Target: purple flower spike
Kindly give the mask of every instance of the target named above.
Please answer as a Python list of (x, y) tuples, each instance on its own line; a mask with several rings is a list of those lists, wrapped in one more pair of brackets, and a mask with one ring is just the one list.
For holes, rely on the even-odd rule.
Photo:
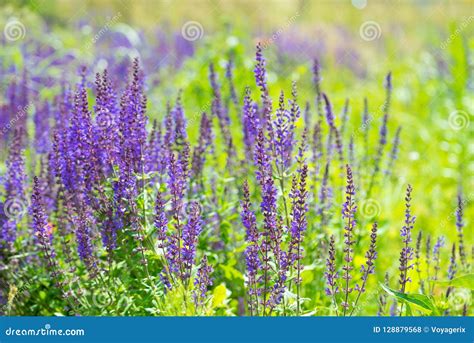
[(189, 279), (191, 275), (192, 266), (194, 265), (195, 256), (196, 252), (196, 248), (198, 237), (202, 229), (201, 208), (199, 203), (192, 203), (188, 205), (189, 214), (189, 218), (187, 223), (183, 229), (183, 236), (182, 263), (183, 269), (182, 276), (182, 280), (186, 283)]
[(312, 72), (313, 70), (313, 81), (316, 93), (316, 106), (317, 112), (319, 119), (319, 121), (321, 121), (323, 116), (322, 105), (322, 101), (321, 80), (321, 67), (319, 62), (316, 58), (315, 60), (314, 58)]
[(341, 137), (341, 135), (339, 131), (335, 125), (334, 117), (332, 109), (331, 104), (326, 94), (323, 94), (323, 98), (325, 103), (326, 119), (328, 124), (330, 128), (331, 133), (334, 135), (336, 144), (336, 148), (338, 153), (339, 159), (341, 163), (341, 167), (343, 166), (344, 158), (343, 151), (343, 147)]
[(256, 49), (256, 65), (254, 69), (254, 73), (257, 86), (260, 88), (262, 102), (263, 108), (262, 119), (263, 125), (269, 132), (270, 137), (273, 137), (272, 130), (271, 119), (272, 107), (272, 103), (270, 98), (267, 84), (266, 67), (266, 62), (264, 57), (262, 53), (262, 47), (260, 43), (258, 43)]
[(209, 287), (212, 286), (212, 280), (210, 276), (212, 274), (213, 270), (212, 266), (208, 264), (207, 256), (204, 256), (201, 261), (201, 264), (197, 271), (197, 274), (194, 283), (195, 288), (193, 292), (193, 296), (196, 308), (205, 305), (206, 295)]
[(248, 182), (244, 180), (243, 193), (243, 200), (241, 203), (242, 210), (241, 211), (241, 219), (246, 231), (246, 240), (248, 244), (245, 250), (246, 267), (248, 280), (247, 285), (249, 301), (248, 302), (249, 308), (251, 315), (258, 314), (258, 273), (261, 268), (261, 263), (259, 255), (259, 246), (260, 234), (257, 228), (256, 218), (255, 214), (251, 209), (250, 196), (249, 191)]
[(346, 200), (343, 205), (342, 214), (342, 218), (346, 220), (346, 223), (344, 229), (344, 250), (343, 248), (345, 265), (342, 267), (343, 271), (342, 279), (346, 280), (344, 289), (345, 299), (341, 305), (343, 308), (343, 314), (345, 315), (350, 306), (349, 303), (349, 295), (353, 290), (350, 286), (350, 281), (352, 278), (351, 272), (353, 268), (352, 264), (353, 258), (353, 251), (352, 247), (355, 242), (353, 239), (353, 232), (356, 225), (355, 215), (357, 208), (355, 201), (355, 189), (352, 171), (349, 165), (346, 165), (347, 178), (346, 193)]
[(400, 272), (400, 288), (401, 292), (405, 292), (406, 284), (407, 282), (411, 282), (411, 279), (408, 275), (409, 270), (415, 266), (411, 262), (414, 256), (412, 247), (409, 245), (412, 241), (411, 233), (415, 223), (416, 217), (412, 216), (411, 211), (411, 197), (412, 189), (411, 184), (407, 186), (405, 201), (405, 220), (404, 225), (400, 231), (401, 238), (404, 245), (400, 254), (400, 264), (399, 268)]
[(339, 288), (337, 285), (338, 273), (336, 269), (336, 259), (335, 238), (333, 234), (330, 239), (329, 246), (329, 255), (326, 261), (326, 269), (325, 276), (328, 286), (325, 290), (326, 294), (332, 296), (335, 307), (336, 313), (338, 315), (337, 303), (336, 298), (336, 294), (339, 293)]
[(365, 255), (366, 261), (365, 265), (361, 265), (361, 272), (362, 274), (361, 279), (362, 283), (359, 287), (359, 284), (356, 284), (355, 289), (358, 293), (355, 301), (354, 302), (353, 308), (350, 314), (351, 315), (353, 314), (362, 293), (366, 291), (365, 285), (366, 286), (369, 275), (375, 273), (375, 261), (377, 257), (376, 247), (377, 235), (377, 230), (378, 226), (376, 222), (374, 222), (371, 230), (370, 241), (370, 245), (368, 250)]
[(392, 146), (392, 149), (390, 153), (390, 157), (387, 168), (385, 172), (386, 175), (391, 175), (393, 171), (393, 167), (396, 160), (398, 156), (399, 147), (400, 141), (400, 137), (401, 127), (398, 127), (398, 128), (395, 135)]
[(60, 280), (62, 275), (56, 257), (56, 253), (53, 246), (53, 226), (48, 222), (48, 218), (45, 212), (43, 201), (43, 197), (40, 186), (40, 182), (35, 175), (33, 186), (33, 192), (31, 200), (31, 206), (30, 211), (32, 218), (33, 231), (45, 259), (50, 270), (51, 275), (55, 281), (57, 287), (63, 286)]
[(25, 197), (26, 178), (25, 171), (25, 165), (22, 147), (22, 140), (24, 136), (24, 130), (21, 126), (15, 130), (13, 140), (10, 146), (8, 157), (6, 162), (7, 170), (6, 174), (4, 178), (5, 202), (3, 206), (7, 217), (0, 228), (0, 249), (11, 250), (16, 239), (17, 235), (17, 225), (20, 221), (27, 207), (27, 201)]
[(251, 92), (249, 87), (246, 87), (245, 92), (244, 102), (242, 110), (242, 119), (244, 134), (244, 141), (246, 149), (246, 155), (247, 159), (252, 160), (253, 158), (253, 149), (258, 132), (259, 128), (259, 120), (256, 107), (254, 103), (251, 98)]
[(466, 251), (465, 253), (464, 241), (463, 226), (464, 228), (463, 215), (463, 209), (464, 203), (462, 197), (461, 191), (459, 191), (458, 196), (457, 198), (458, 202), (456, 210), (456, 225), (458, 236), (458, 242), (459, 256), (463, 267), (466, 268), (467, 264)]

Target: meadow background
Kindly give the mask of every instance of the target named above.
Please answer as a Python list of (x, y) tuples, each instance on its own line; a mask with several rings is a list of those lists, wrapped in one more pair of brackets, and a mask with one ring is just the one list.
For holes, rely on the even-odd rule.
[[(389, 273), (391, 288), (398, 288), (398, 260), (402, 243), (400, 232), (404, 219), (404, 199), (407, 182), (413, 186), (412, 210), (416, 218), (413, 241), (420, 230), (434, 241), (443, 235), (447, 242), (440, 252), (441, 268), (447, 272), (453, 242), (457, 242), (456, 218), (457, 194), (462, 191), (464, 210), (464, 244), (472, 266), (472, 232), (474, 171), (473, 120), (474, 3), (470, 1), (200, 1), (25, 1), (3, 3), (0, 9), (0, 22), (3, 28), (0, 53), (1, 88), (0, 101), (7, 104), (9, 86), (14, 81), (21, 82), (23, 70), (27, 69), (32, 102), (27, 111), (32, 118), (44, 100), (53, 101), (65, 81), (74, 86), (79, 81), (78, 69), (86, 65), (88, 82), (93, 83), (95, 73), (107, 68), (112, 80), (124, 87), (133, 57), (139, 57), (146, 78), (147, 118), (164, 121), (168, 100), (173, 103), (181, 89), (190, 144), (198, 144), (201, 112), (212, 112), (212, 90), (209, 80), (209, 64), (213, 63), (223, 89), (226, 104), (231, 101), (224, 75), (229, 59), (234, 63), (233, 80), (238, 97), (238, 106), (230, 106), (231, 133), (237, 148), (237, 160), (245, 160), (240, 110), (246, 85), (250, 87), (255, 101), (260, 101), (254, 77), (255, 47), (260, 41), (266, 59), (268, 86), (275, 109), (280, 91), (291, 94), (292, 81), (296, 81), (302, 113), (308, 100), (315, 119), (312, 61), (318, 59), (321, 66), (321, 87), (331, 100), (338, 126), (342, 125), (341, 113), (347, 98), (350, 102), (344, 137), (361, 139), (364, 98), (368, 99), (371, 118), (368, 143), (375, 154), (386, 93), (383, 81), (391, 71), (393, 89), (388, 127), (390, 148), (397, 127), (401, 127), (399, 152), (390, 175), (381, 177), (372, 194), (356, 198), (359, 206), (361, 247), (356, 249), (355, 263), (363, 263), (371, 221), (379, 222), (378, 252), (375, 277), (369, 281), (369, 289), (359, 303), (358, 314), (376, 315), (385, 275)], [(198, 247), (214, 265), (213, 285), (209, 287), (210, 309), (204, 314), (239, 315), (245, 314), (245, 231), (239, 218), (242, 185), (245, 178), (255, 179), (253, 170), (228, 168), (224, 140), (216, 133), (215, 150), (206, 165), (202, 201), (207, 230)], [(45, 265), (23, 256), (31, 253), (30, 219), (24, 214), (17, 223), (21, 238), (16, 242), (14, 254), (4, 258), (4, 270), (15, 271), (16, 279), (6, 272), (3, 294), (10, 315), (50, 315), (63, 313), (65, 304), (52, 285)], [(328, 240), (329, 233), (341, 231), (340, 209), (344, 200), (343, 187), (345, 180), (336, 170), (333, 174), (334, 194), (333, 219), (324, 232), (318, 229), (319, 220), (316, 211), (309, 210), (303, 278), (306, 314), (334, 314), (324, 292), (325, 250), (315, 242)], [(127, 280), (110, 287), (117, 294), (124, 294), (126, 307), (117, 305), (122, 297), (95, 290), (94, 284), (84, 280), (85, 300), (81, 300), (81, 314), (193, 314), (180, 309), (180, 305), (163, 305), (160, 301), (171, 303), (170, 295), (150, 296), (141, 294), (142, 283)], [(41, 170), (33, 144), (25, 149), (28, 190), (32, 185), (32, 177)], [(13, 129), (3, 130), (0, 175), (7, 175), (6, 159)], [(471, 315), (472, 286), (471, 282), (460, 295), (463, 306), (467, 304)], [(446, 287), (435, 286), (431, 294), (440, 306)], [(407, 292), (418, 293), (418, 277), (414, 271)], [(86, 273), (77, 261), (79, 277), (87, 280)], [(36, 132), (31, 119), (27, 124), (29, 133)], [(258, 208), (258, 195), (252, 195), (254, 209)], [(296, 130), (301, 135), (304, 124), (298, 122)], [(309, 207), (316, 207), (316, 197), (309, 200)], [(141, 277), (127, 273), (129, 279)]]

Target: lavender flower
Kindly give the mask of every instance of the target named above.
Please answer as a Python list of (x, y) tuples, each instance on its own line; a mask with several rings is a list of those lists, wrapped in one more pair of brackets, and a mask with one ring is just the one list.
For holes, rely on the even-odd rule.
[(158, 242), (158, 246), (161, 250), (166, 248), (168, 238), (167, 234), (168, 228), (168, 221), (165, 210), (165, 203), (162, 192), (158, 190), (155, 203), (155, 218), (154, 223), (156, 230)]
[(427, 275), (427, 280), (430, 280), (431, 258), (431, 235), (428, 234), (426, 239), (425, 246), (425, 259)]
[(173, 118), (174, 128), (174, 132), (173, 139), (174, 137), (174, 142), (179, 148), (187, 144), (188, 140), (186, 129), (187, 124), (186, 123), (186, 119), (182, 102), (182, 91), (180, 90), (174, 107), (171, 111), (171, 117)]
[(205, 161), (205, 154), (208, 148), (212, 146), (213, 139), (212, 128), (212, 123), (204, 111), (202, 115), (200, 126), (200, 134), (198, 144), (195, 148), (193, 152), (192, 163), (192, 173), (193, 177), (198, 178), (202, 175), (203, 168)]
[(190, 277), (192, 269), (194, 262), (196, 251), (197, 240), (200, 233), (202, 229), (201, 210), (200, 204), (196, 202), (189, 204), (188, 208), (190, 213), (188, 213), (189, 217), (188, 221), (183, 229), (182, 238), (183, 245), (182, 252), (182, 259), (181, 263), (182, 267), (181, 278), (185, 284)]
[(78, 254), (81, 259), (84, 263), (91, 274), (92, 277), (96, 275), (97, 271), (97, 265), (95, 260), (94, 251), (92, 240), (92, 236), (91, 227), (93, 221), (93, 217), (87, 208), (88, 205), (82, 204), (83, 207), (80, 212), (79, 215), (74, 218), (74, 223), (76, 227), (76, 231), (75, 231), (77, 243), (77, 248)]
[(141, 172), (144, 161), (143, 156), (147, 137), (146, 130), (147, 119), (145, 115), (147, 97), (143, 93), (143, 79), (142, 72), (140, 68), (138, 58), (133, 60), (131, 80), (121, 97), (119, 116), (119, 123), (121, 151), (122, 155), (121, 160), (129, 159), (134, 171)]
[(358, 293), (351, 312), (351, 316), (354, 311), (356, 307), (360, 297), (366, 290), (365, 288), (369, 275), (375, 273), (375, 261), (377, 257), (376, 247), (377, 233), (377, 228), (378, 226), (376, 222), (374, 222), (371, 230), (370, 241), (370, 245), (368, 250), (365, 255), (366, 261), (365, 265), (361, 265), (361, 271), (362, 275), (361, 277), (362, 283), (360, 287), (359, 284), (356, 284), (355, 289)]
[[(260, 246), (262, 257), (263, 283), (262, 296), (263, 313), (265, 314), (268, 307), (272, 305), (268, 300), (268, 295), (270, 291), (270, 268), (271, 254), (273, 251), (273, 257), (277, 266), (282, 266), (286, 264), (285, 257), (281, 253), (280, 247), (282, 236), (282, 227), (278, 224), (277, 199), (277, 190), (274, 183), (270, 161), (270, 156), (266, 150), (264, 133), (261, 128), (258, 134), (254, 152), (255, 162), (257, 169), (257, 179), (261, 188), (262, 201), (260, 206), (264, 221), (262, 236), (262, 242)], [(281, 293), (281, 287), (278, 287), (274, 290)]]
[(467, 262), (464, 244), (464, 240), (463, 229), (464, 225), (463, 220), (463, 201), (461, 192), (459, 192), (458, 195), (457, 200), (458, 198), (458, 204), (456, 210), (456, 225), (458, 236), (458, 242), (459, 256), (463, 267), (466, 268), (467, 264)]
[(145, 172), (148, 173), (154, 172), (158, 172), (160, 176), (164, 173), (166, 166), (165, 159), (166, 152), (164, 148), (163, 149), (164, 143), (162, 137), (161, 125), (154, 119), (152, 129), (150, 133), (148, 143), (146, 147), (145, 166)]
[(441, 270), (440, 263), (440, 250), (445, 244), (445, 239), (443, 236), (439, 236), (433, 248), (433, 255), (434, 268), (435, 272), (433, 278), (433, 280), (438, 280), (438, 275), (440, 268)]
[(67, 190), (73, 191), (78, 194), (81, 192), (90, 192), (95, 184), (98, 180), (98, 174), (96, 164), (97, 159), (96, 154), (94, 138), (94, 133), (91, 119), (91, 115), (88, 107), (87, 92), (84, 86), (80, 85), (75, 94), (74, 107), (73, 115), (68, 130), (67, 152), (66, 163), (71, 163), (74, 168), (66, 174), (72, 180), (65, 180), (65, 185), (69, 185), (73, 188)]
[(4, 188), (6, 199), (6, 206), (8, 203), (8, 211), (5, 207), (6, 214), (9, 218), (4, 221), (0, 231), (0, 249), (11, 250), (16, 239), (17, 235), (17, 225), (23, 214), (23, 210), (26, 206), (27, 202), (25, 196), (26, 179), (25, 170), (25, 165), (22, 148), (22, 138), (24, 135), (24, 129), (21, 126), (15, 130), (13, 140), (10, 146), (9, 153), (6, 163), (7, 171), (4, 181)]
[(267, 84), (266, 67), (266, 61), (262, 53), (262, 47), (260, 43), (258, 43), (256, 49), (256, 65), (254, 69), (254, 72), (256, 83), (260, 90), (263, 108), (262, 109), (263, 112), (261, 116), (263, 125), (269, 132), (270, 137), (272, 137), (271, 115), (272, 111), (272, 103), (270, 98)]
[(329, 255), (326, 261), (326, 269), (325, 276), (328, 286), (325, 290), (327, 295), (332, 296), (333, 300), (335, 306), (336, 314), (338, 314), (337, 303), (336, 298), (336, 294), (339, 293), (339, 288), (337, 284), (338, 274), (336, 270), (336, 257), (335, 242), (335, 238), (332, 234), (330, 238), (329, 249)]
[[(367, 281), (367, 279), (368, 275), (373, 274), (375, 270), (375, 266), (374, 263), (377, 257), (376, 247), (377, 231), (377, 224), (376, 222), (372, 225), (370, 240), (371, 238), (369, 250), (367, 252), (365, 256), (366, 258), (366, 264), (361, 267), (361, 271), (363, 274), (362, 279), (363, 281)], [(362, 292), (366, 291), (364, 287), (360, 287), (361, 292)]]
[[(448, 280), (452, 281), (453, 280), (455, 276), (457, 271), (456, 254), (456, 247), (455, 243), (453, 243), (451, 252), (450, 261), (448, 269)], [(448, 299), (454, 287), (450, 286), (449, 286), (446, 292), (446, 299)], [(446, 310), (446, 314), (448, 314), (450, 310)]]
[[(297, 263), (296, 269), (298, 274), (299, 274), (301, 270), (300, 262), (303, 257), (302, 254), (302, 244), (304, 232), (306, 231), (307, 225), (307, 221), (306, 214), (308, 210), (307, 199), (308, 194), (306, 181), (308, 172), (308, 167), (305, 163), (297, 176), (293, 178), (292, 188), (291, 190), (290, 197), (292, 200), (292, 210), (291, 215), (292, 219), (291, 223), (289, 257), (292, 264)], [(301, 281), (298, 276), (295, 283), (299, 284)]]
[(297, 275), (296, 276), (295, 282), (297, 286), (297, 314), (299, 314), (300, 308), (300, 285), (302, 281), (301, 274), (303, 267), (300, 262), (303, 258), (303, 250), (302, 246), (304, 234), (307, 228), (307, 221), (306, 214), (308, 210), (307, 199), (308, 194), (306, 181), (308, 173), (308, 167), (305, 163), (299, 171), (299, 179), (295, 176), (293, 179), (293, 183), (290, 197), (292, 200), (292, 211), (291, 216), (292, 218), (290, 234), (290, 244), (288, 256), (290, 263), (296, 270)]
[[(336, 126), (335, 127), (334, 116), (332, 110), (331, 105), (328, 98), (325, 93), (324, 95), (323, 93), (323, 97), (325, 104), (326, 115), (326, 119), (331, 131), (335, 137), (336, 147), (339, 157), (339, 159), (341, 163), (341, 167), (344, 160), (343, 151), (343, 147), (340, 133)], [(330, 142), (330, 138), (327, 141)]]
[(282, 91), (280, 95), (279, 107), (276, 113), (276, 117), (274, 123), (275, 131), (275, 151), (278, 170), (284, 170), (290, 166), (290, 165), (294, 142), (294, 136), (295, 122), (299, 116), (299, 109), (296, 103), (296, 91), (294, 88), (294, 99), (292, 102), (292, 107), (290, 111), (285, 108), (284, 95)]
[(33, 231), (39, 242), (47, 260), (54, 259), (56, 254), (52, 245), (52, 225), (48, 221), (44, 208), (40, 184), (38, 177), (35, 176), (34, 179), (31, 209)]
[(416, 242), (415, 253), (415, 260), (416, 272), (417, 272), (420, 285), (421, 292), (424, 293), (424, 284), (423, 280), (421, 276), (420, 261), (421, 253), (422, 233), (422, 231), (419, 231)]
[(410, 262), (413, 258), (413, 249), (409, 246), (412, 240), (411, 235), (414, 225), (416, 217), (412, 216), (411, 211), (411, 197), (412, 189), (411, 184), (407, 186), (405, 201), (405, 221), (404, 225), (400, 231), (401, 238), (404, 245), (400, 254), (400, 264), (399, 268), (400, 272), (400, 288), (401, 292), (405, 292), (407, 282), (411, 282), (411, 279), (408, 275), (409, 270), (413, 268), (414, 265)]
[(258, 273), (261, 267), (261, 263), (259, 255), (259, 246), (260, 234), (257, 228), (255, 213), (251, 209), (250, 196), (249, 191), (248, 182), (244, 180), (243, 191), (243, 200), (241, 204), (242, 209), (240, 214), (242, 222), (246, 230), (246, 241), (249, 243), (245, 250), (247, 277), (247, 285), (249, 300), (248, 302), (250, 313), (252, 316), (254, 313), (258, 314)]
[(320, 203), (318, 212), (321, 217), (321, 225), (326, 226), (329, 220), (329, 216), (328, 212), (330, 211), (332, 202), (332, 189), (329, 185), (329, 175), (330, 161), (328, 161), (325, 166), (325, 170), (321, 184), (320, 192), (319, 197), (319, 201)]
[(268, 153), (266, 146), (265, 135), (264, 137), (263, 129), (259, 129), (256, 139), (254, 151), (254, 156), (255, 164), (257, 167), (256, 177), (262, 187), (268, 177), (271, 177), (271, 157)]
[(390, 157), (387, 168), (385, 172), (385, 174), (389, 176), (392, 173), (394, 164), (397, 158), (398, 154), (399, 147), (400, 141), (400, 136), (401, 128), (400, 125), (397, 129), (393, 142), (392, 147), (392, 149), (390, 153)]
[(34, 177), (33, 191), (30, 210), (32, 218), (33, 232), (41, 248), (44, 257), (50, 270), (51, 275), (55, 280), (57, 288), (63, 286), (60, 280), (61, 274), (56, 257), (56, 253), (53, 246), (53, 230), (52, 226), (49, 222), (44, 210), (44, 207), (42, 199), (42, 195), (38, 178)]
[(449, 267), (448, 270), (448, 280), (453, 280), (456, 274), (456, 270), (457, 266), (456, 261), (456, 246), (453, 242), (451, 254)]
[(247, 159), (252, 160), (253, 158), (253, 149), (258, 132), (259, 128), (259, 119), (257, 114), (257, 110), (251, 98), (250, 88), (246, 86), (245, 93), (244, 102), (242, 110), (242, 114), (243, 116), (242, 121), (244, 133), (244, 141), (246, 149), (246, 155)]
[(171, 195), (171, 212), (173, 217), (175, 232), (171, 235), (167, 251), (167, 258), (170, 265), (171, 272), (177, 272), (181, 263), (182, 247), (182, 240), (181, 233), (183, 226), (182, 212), (184, 204), (183, 200), (185, 191), (185, 184), (186, 180), (184, 174), (182, 164), (177, 159), (174, 153), (170, 153), (168, 168), (168, 188)]
[(322, 101), (321, 80), (321, 67), (319, 61), (316, 59), (314, 59), (313, 64), (313, 83), (315, 88), (316, 94), (316, 100), (315, 98), (317, 113), (318, 113), (319, 121), (321, 121), (323, 116), (322, 105)]
[(208, 264), (207, 256), (204, 256), (201, 261), (200, 267), (198, 268), (196, 277), (194, 283), (195, 288), (193, 292), (193, 296), (196, 308), (204, 305), (208, 288), (212, 285), (212, 280), (210, 276), (212, 274), (213, 270), (212, 266)]
[(345, 299), (341, 305), (343, 308), (343, 314), (345, 315), (350, 306), (348, 301), (349, 295), (353, 290), (350, 286), (350, 281), (352, 277), (351, 272), (353, 268), (352, 264), (353, 258), (353, 251), (352, 246), (355, 242), (353, 239), (353, 232), (356, 224), (355, 215), (357, 208), (354, 198), (355, 196), (355, 187), (354, 185), (352, 171), (349, 165), (346, 165), (347, 177), (346, 196), (346, 200), (343, 205), (342, 214), (342, 218), (348, 220), (344, 228), (344, 250), (343, 248), (345, 265), (342, 267), (343, 271), (342, 277), (345, 281), (344, 294), (345, 292)]
[(220, 87), (218, 83), (213, 64), (211, 64), (209, 70), (210, 68), (210, 80), (213, 93), (212, 110), (212, 114), (217, 117), (219, 124), (220, 130), (225, 142), (225, 148), (226, 146), (228, 160), (227, 161), (228, 165), (232, 165), (233, 158), (235, 155), (235, 148), (233, 144), (233, 140), (230, 129), (230, 118), (226, 110), (222, 105), (222, 99)]
[(117, 129), (118, 119), (118, 108), (115, 90), (114, 89), (108, 77), (107, 70), (104, 70), (102, 75), (98, 74), (96, 76), (96, 103), (94, 107), (96, 115), (96, 127), (98, 142), (98, 156), (105, 172), (109, 172), (113, 163), (117, 161), (118, 157), (119, 133)]

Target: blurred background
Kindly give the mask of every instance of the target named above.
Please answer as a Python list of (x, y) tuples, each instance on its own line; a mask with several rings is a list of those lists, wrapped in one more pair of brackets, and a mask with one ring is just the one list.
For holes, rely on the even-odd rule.
[[(453, 240), (456, 236), (454, 214), (458, 189), (463, 189), (465, 202), (466, 236), (472, 244), (472, 223), (474, 192), (473, 97), (474, 1), (402, 1), (396, 0), (282, 1), (232, 1), (228, 0), (164, 1), (109, 1), (33, 0), (1, 2), (0, 23), (2, 30), (0, 56), (1, 89), (0, 102), (4, 102), (8, 85), (26, 70), (31, 79), (29, 87), (40, 98), (48, 98), (57, 93), (63, 81), (78, 82), (77, 71), (82, 64), (88, 67), (88, 81), (93, 81), (94, 73), (108, 68), (110, 76), (124, 85), (132, 57), (139, 56), (147, 79), (148, 113), (151, 118), (163, 119), (167, 102), (182, 90), (191, 139), (196, 139), (200, 114), (210, 109), (209, 63), (214, 63), (223, 80), (229, 60), (235, 65), (234, 78), (240, 102), (245, 85), (256, 91), (253, 69), (256, 43), (261, 42), (266, 57), (271, 96), (276, 100), (281, 88), (289, 94), (292, 80), (297, 81), (301, 100), (314, 101), (311, 68), (313, 59), (317, 58), (322, 64), (322, 86), (334, 102), (336, 112), (340, 113), (346, 98), (350, 100), (350, 129), (357, 134), (361, 124), (364, 96), (369, 100), (369, 110), (375, 121), (371, 130), (371, 147), (377, 144), (379, 123), (385, 95), (383, 80), (388, 72), (392, 72), (394, 89), (388, 136), (393, 137), (396, 127), (402, 127), (400, 152), (392, 182), (388, 182), (377, 195), (377, 213), (381, 213), (389, 238), (397, 239), (403, 218), (403, 186), (409, 181), (414, 187), (414, 210), (417, 216), (417, 227), (437, 235), (444, 235)], [(394, 264), (397, 258), (395, 250), (392, 255), (381, 256), (381, 263)], [(232, 119), (240, 121), (238, 113), (231, 113)]]

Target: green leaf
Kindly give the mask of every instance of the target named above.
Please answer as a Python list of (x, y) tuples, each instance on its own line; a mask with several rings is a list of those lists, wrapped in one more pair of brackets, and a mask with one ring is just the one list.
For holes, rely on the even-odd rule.
[(467, 288), (473, 290), (474, 288), (474, 274), (467, 274), (460, 276), (451, 280), (444, 280), (434, 281), (437, 283), (449, 285), (454, 287)]
[[(439, 315), (438, 311), (432, 299), (426, 295), (420, 294), (408, 294), (404, 293), (394, 290), (387, 286), (381, 283), (382, 290), (383, 288), (387, 293), (396, 298), (400, 301), (404, 302), (423, 312), (427, 314), (434, 315)], [(411, 307), (410, 310), (411, 313)]]
[(314, 279), (314, 271), (312, 270), (304, 270), (301, 272), (302, 284), (305, 285), (310, 284)]
[(227, 297), (227, 289), (225, 285), (224, 284), (220, 284), (214, 289), (213, 294), (212, 307), (215, 308), (220, 307), (225, 305), (225, 301)]

